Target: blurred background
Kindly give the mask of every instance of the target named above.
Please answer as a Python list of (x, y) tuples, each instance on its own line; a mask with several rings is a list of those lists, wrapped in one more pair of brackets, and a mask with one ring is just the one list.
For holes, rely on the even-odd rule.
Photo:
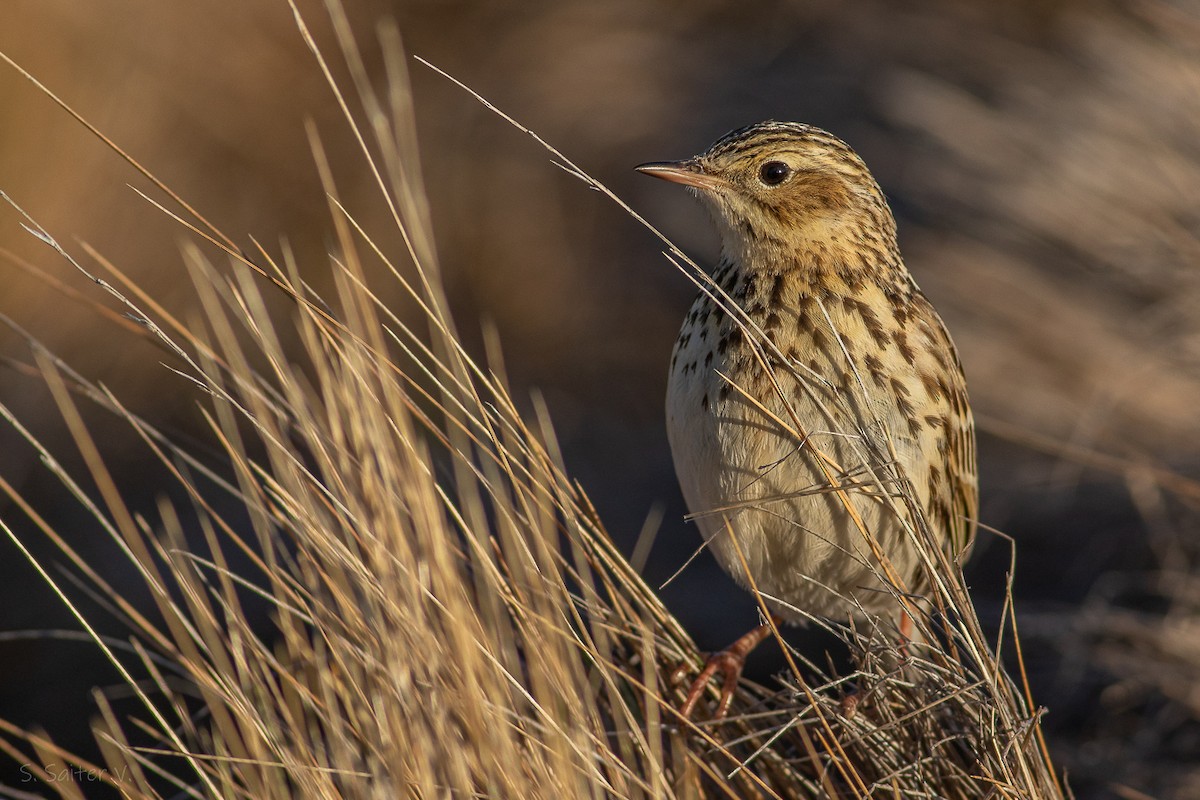
[[(728, 129), (766, 118), (805, 121), (831, 130), (860, 151), (894, 205), (907, 264), (945, 319), (960, 349), (980, 427), (983, 521), (1006, 535), (983, 532), (968, 574), (984, 624), (997, 629), (1015, 540), (1014, 594), (1030, 675), (1055, 754), (1079, 797), (1200, 797), (1200, 133), (1200, 3), (1162, 0), (887, 0), (741, 3), (703, 0), (509, 2), (344, 0), (369, 65), (380, 72), (375, 23), (388, 16), (399, 22), (408, 49), (455, 75), (544, 137), (628, 201), (702, 263), (712, 263), (717, 244), (704, 211), (682, 191), (632, 172), (638, 162), (694, 155)], [(518, 398), (545, 394), (569, 464), (627, 553), (643, 531), (654, 534), (644, 573), (659, 586), (700, 543), (683, 516), (662, 421), (667, 358), (693, 291), (649, 234), (612, 204), (551, 164), (545, 151), (442, 78), (412, 63), (423, 164), (446, 281), (463, 335), (481, 353), (485, 326), (498, 330)], [(5, 0), (0, 47), (247, 248), (253, 238), (277, 255), (286, 240), (313, 285), (329, 288), (325, 253), (332, 231), (303, 123), (315, 121), (348, 207), (377, 237), (397, 245), (362, 160), (283, 0), (105, 0)], [(187, 235), (133, 192), (150, 185), (10, 68), (0, 70), (0, 186), (77, 255), (86, 241), (184, 319), (199, 319), (179, 250)], [(198, 433), (193, 392), (161, 367), (162, 354), (20, 267), (27, 262), (105, 305), (107, 297), (20, 228), (18, 214), (0, 207), (0, 309), (86, 375), (109, 386), (135, 411), (181, 434)], [(68, 746), (86, 747), (85, 720), (97, 712), (89, 691), (113, 680), (89, 645), (20, 635), (0, 641), (0, 718), (47, 729)], [(19, 488), (115, 586), (135, 579), (100, 530), (82, 518), (12, 430), (0, 430), (0, 477)], [(753, 603), (704, 554), (662, 592), (703, 648), (719, 648), (756, 621)], [(0, 544), (0, 629), (77, 628), (12, 544)], [(150, 509), (165, 479), (121, 424), (96, 413), (89, 420), (133, 504)], [(70, 464), (72, 449), (44, 386), (11, 366), (0, 368), (0, 400)], [(9, 504), (0, 512), (46, 560), (62, 560)], [(330, 58), (337, 53), (320, 3), (300, 4)], [(0, 356), (30, 362), (28, 345), (0, 331)], [(0, 784), (18, 784), (17, 770), (0, 766)]]

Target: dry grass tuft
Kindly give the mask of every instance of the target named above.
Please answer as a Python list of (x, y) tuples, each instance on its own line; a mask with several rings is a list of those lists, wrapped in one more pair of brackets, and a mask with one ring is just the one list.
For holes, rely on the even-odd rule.
[[(79, 574), (132, 627), (133, 651), (116, 649), (80, 621), (121, 673), (138, 708), (126, 714), (102, 698), (96, 735), (105, 755), (105, 779), (128, 797), (699, 797), (1060, 797), (1032, 701), (1005, 673), (978, 624), (957, 566), (946, 562), (917, 517), (912, 528), (937, 579), (928, 604), (940, 614), (920, 619), (927, 643), (898, 652), (894, 633), (883, 629), (842, 632), (860, 667), (854, 675), (821, 678), (822, 669), (797, 663), (783, 692), (743, 685), (729, 722), (696, 725), (676, 717), (678, 694), (663, 682), (680, 663), (698, 661), (692, 641), (612, 544), (583, 491), (562, 468), (546, 413), (521, 414), (498, 366), (484, 367), (463, 350), (446, 308), (419, 171), (405, 66), (396, 31), (384, 29), (390, 81), (384, 96), (373, 91), (339, 11), (333, 10), (354, 93), (344, 93), (330, 77), (407, 249), (398, 255), (384, 251), (341, 204), (316, 133), (311, 134), (337, 236), (328, 264), (338, 287), (333, 298), (317, 298), (299, 276), (317, 266), (240, 250), (196, 214), (180, 221), (225, 254), (227, 270), (193, 246), (184, 255), (204, 312), (199, 324), (174, 319), (94, 252), (108, 290), (201, 397), (221, 458), (214, 463), (178, 445), (28, 336), (34, 357), (88, 465), (92, 494), (4, 408), (4, 415), (125, 554), (155, 600), (153, 611), (135, 608), (51, 530), (46, 530)], [(162, 502), (154, 520), (128, 509), (76, 407), (82, 398), (124, 418), (190, 500), (190, 508)], [(419, 323), (404, 321), (377, 301), (369, 277), (384, 270), (403, 285), (421, 311)], [(56, 750), (43, 737), (6, 726), (6, 751), (45, 759)], [(90, 278), (88, 271), (28, 216), (28, 228)], [(282, 293), (292, 303), (291, 323), (268, 313), (268, 297)], [(287, 323), (298, 328), (304, 352), (287, 352), (277, 332)], [(64, 603), (75, 609), (67, 587), (31, 558)], [(45, 782), (64, 797), (80, 796), (73, 782)], [(259, 624), (254, 608), (268, 606), (270, 625)], [(555, 151), (569, 171), (601, 188)], [(1016, 647), (1015, 623), (1004, 647)]]

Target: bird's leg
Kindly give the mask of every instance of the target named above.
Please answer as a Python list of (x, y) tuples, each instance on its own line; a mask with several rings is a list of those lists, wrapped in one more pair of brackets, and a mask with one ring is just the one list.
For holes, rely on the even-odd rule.
[[(779, 617), (772, 615), (772, 624), (763, 624), (756, 627), (738, 639), (728, 647), (709, 656), (703, 669), (692, 683), (685, 701), (680, 710), (683, 717), (690, 717), (697, 703), (704, 692), (710, 679), (718, 672), (724, 675), (719, 702), (713, 719), (722, 719), (728, 711), (739, 678), (745, 665), (745, 659), (759, 644), (771, 635), (774, 626), (782, 621)], [(674, 674), (680, 677), (686, 665)]]
[[(902, 608), (898, 623), (900, 637), (896, 648), (902, 663), (908, 659), (908, 647), (911, 642), (914, 625), (913, 618)], [(854, 688), (846, 693), (839, 701), (839, 709), (843, 717), (847, 719), (853, 718), (857, 712), (857, 706), (861, 698), (858, 689)]]
[(911, 643), (914, 624), (913, 620), (906, 610), (902, 610), (899, 622), (899, 630), (901, 638), (898, 649), (901, 659), (907, 660), (908, 656), (908, 645)]

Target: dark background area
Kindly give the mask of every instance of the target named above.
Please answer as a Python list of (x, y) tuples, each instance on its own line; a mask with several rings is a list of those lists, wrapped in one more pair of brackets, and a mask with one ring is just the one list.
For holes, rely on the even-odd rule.
[[(369, 64), (380, 67), (374, 27), (383, 16), (397, 19), (408, 49), (455, 75), (564, 151), (705, 264), (717, 247), (705, 213), (679, 190), (634, 174), (633, 164), (695, 154), (728, 129), (769, 117), (805, 121), (831, 130), (858, 149), (892, 201), (908, 266), (945, 318), (961, 352), (980, 426), (983, 521), (1016, 541), (1015, 599), (1027, 659), (1054, 753), (1081, 798), (1132, 797), (1122, 786), (1160, 797), (1200, 797), (1200, 541), (1197, 532), (1200, 365), (1200, 5), (1151, 0), (830, 2), (398, 2), (346, 0)], [(534, 387), (545, 393), (570, 469), (588, 490), (613, 534), (629, 553), (648, 519), (662, 518), (644, 573), (657, 586), (698, 546), (676, 487), (662, 417), (667, 358), (693, 291), (642, 227), (551, 163), (543, 150), (443, 79), (412, 63), (423, 165), (443, 267), (460, 328), (478, 353), (485, 323), (498, 329), (518, 398)], [(351, 211), (390, 246), (398, 244), (352, 139), (282, 0), (212, 0), (193, 4), (130, 0), (7, 0), (0, 29), (0, 47), (229, 233), (277, 252), (285, 238), (315, 286), (329, 287), (324, 251), (332, 230), (302, 123), (315, 120)], [(149, 185), (12, 70), (0, 68), (0, 186), (70, 248), (87, 241), (185, 320), (198, 318), (178, 246), (185, 234), (127, 188)], [(0, 308), (86, 375), (113, 388), (132, 409), (176, 430), (197, 432), (194, 395), (161, 367), (162, 354), (16, 267), (24, 258), (104, 304), (107, 298), (20, 228), (17, 213), (0, 207)], [(0, 718), (49, 730), (67, 746), (85, 746), (92, 688), (117, 683), (89, 644), (20, 637), (0, 643)], [(19, 488), (110, 582), (137, 597), (137, 579), (99, 528), (46, 475), (33, 451), (8, 429), (0, 431), (0, 477)], [(755, 621), (752, 602), (703, 555), (662, 592), (702, 647), (719, 648)], [(0, 543), (0, 629), (77, 628), (14, 546)], [(167, 482), (122, 424), (95, 413), (96, 435), (132, 504), (150, 510)], [(39, 381), (4, 368), (0, 400), (69, 464), (75, 461), (60, 417)], [(998, 625), (1011, 552), (1007, 539), (984, 531), (968, 574), (984, 624)], [(48, 564), (63, 560), (8, 504), (0, 514)], [(336, 53), (319, 3), (301, 5), (328, 54)], [(1, 353), (28, 362), (28, 348), (18, 336), (0, 333)], [(376, 285), (404, 313), (402, 293), (382, 274)], [(0, 767), (0, 784), (20, 785), (17, 770)]]

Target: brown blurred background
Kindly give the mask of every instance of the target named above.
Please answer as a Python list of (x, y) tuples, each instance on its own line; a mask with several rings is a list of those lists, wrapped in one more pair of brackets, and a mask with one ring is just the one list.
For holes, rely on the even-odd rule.
[[(632, 173), (637, 162), (694, 155), (727, 129), (765, 118), (802, 120), (832, 130), (860, 151), (892, 200), (908, 265), (944, 316), (960, 348), (981, 430), (983, 521), (1017, 540), (1016, 600), (1038, 701), (1047, 706), (1052, 745), (1080, 797), (1117, 797), (1126, 785), (1155, 796), (1200, 797), (1200, 553), (1197, 492), (1200, 379), (1200, 3), (1157, 0), (766, 2), (668, 1), (461, 2), (346, 0), (369, 64), (379, 67), (374, 25), (386, 15), (398, 20), (408, 48), (457, 76), (567, 153), (702, 261), (713, 259), (716, 244), (704, 212), (682, 192)], [(550, 163), (545, 152), (443, 79), (412, 64), (425, 174), (443, 263), (459, 324), (478, 351), (482, 320), (498, 328), (518, 393), (545, 392), (571, 469), (593, 496), (615, 537), (630, 551), (647, 518), (663, 520), (645, 572), (657, 586), (699, 543), (684, 523), (661, 419), (666, 362), (692, 290), (646, 230)], [(285, 238), (317, 287), (329, 285), (324, 254), (331, 228), (302, 122), (315, 119), (351, 211), (390, 244), (384, 208), (283, 1), (7, 0), (0, 15), (0, 47), (245, 246), (253, 236), (276, 254)], [(0, 69), (0, 186), (64, 243), (90, 242), (176, 313), (196, 316), (178, 245), (186, 236), (127, 187), (149, 185), (12, 70)], [(25, 258), (105, 303), (104, 296), (19, 227), (16, 212), (0, 207), (0, 312), (13, 318), (87, 375), (110, 386), (135, 410), (179, 431), (191, 430), (195, 397), (163, 369), (159, 353), (15, 268)], [(81, 720), (96, 712), (87, 690), (112, 681), (85, 644), (21, 639), (0, 644), (0, 717), (47, 727), (75, 747)], [(663, 593), (704, 647), (716, 648), (755, 619), (751, 603), (705, 555)], [(131, 577), (93, 524), (77, 518), (27, 446), (0, 430), (0, 467), (115, 583)], [(14, 630), (74, 627), (12, 546), (0, 555), (1, 628)], [(38, 382), (5, 369), (0, 401), (70, 458), (58, 416)], [(93, 419), (132, 499), (148, 507), (164, 486), (121, 425)], [(1005, 539), (985, 533), (969, 574), (984, 623), (997, 626), (1010, 550)], [(329, 55), (336, 54), (319, 2), (300, 4)], [(2, 354), (29, 360), (21, 338), (0, 332)]]

